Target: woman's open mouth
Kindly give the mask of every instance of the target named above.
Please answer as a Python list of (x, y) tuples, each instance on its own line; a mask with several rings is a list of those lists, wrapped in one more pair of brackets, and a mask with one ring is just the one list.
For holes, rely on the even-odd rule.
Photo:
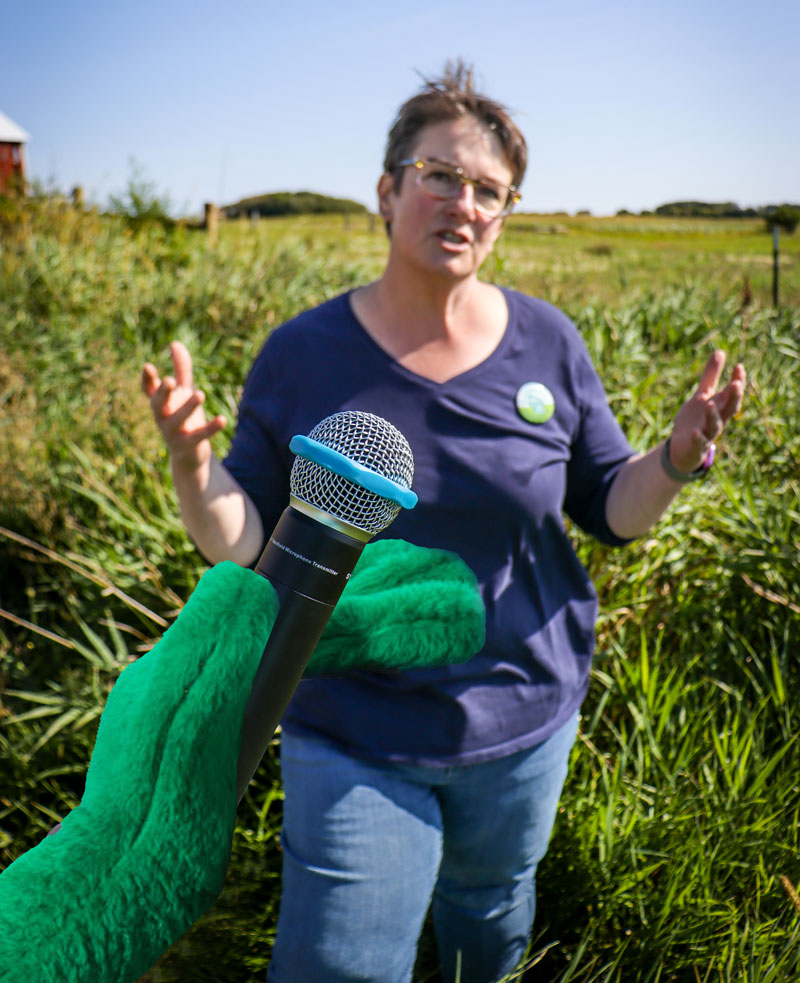
[(443, 242), (451, 245), (460, 246), (467, 246), (469, 243), (469, 238), (463, 234), (453, 230), (442, 230), (437, 233), (437, 237)]

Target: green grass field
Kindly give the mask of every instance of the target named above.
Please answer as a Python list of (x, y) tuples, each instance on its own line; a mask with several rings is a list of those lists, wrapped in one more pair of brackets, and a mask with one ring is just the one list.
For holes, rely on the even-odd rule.
[[(577, 321), (632, 444), (642, 448), (663, 436), (714, 346), (745, 362), (750, 374), (744, 412), (725, 435), (711, 479), (687, 489), (649, 538), (618, 551), (575, 537), (599, 591), (598, 654), (551, 849), (540, 869), (538, 910), (527, 980), (544, 983), (783, 983), (800, 978), (799, 828), (800, 454), (800, 235), (782, 237), (780, 308), (771, 307), (772, 241), (759, 222), (514, 215), (485, 271), (485, 277), (553, 300)], [(245, 374), (270, 328), (308, 306), (378, 275), (387, 251), (381, 224), (361, 215), (230, 222), (212, 248), (203, 232), (144, 228), (134, 235), (120, 220), (76, 213), (63, 203), (40, 198), (23, 211), (0, 209), (0, 802), (0, 868), (37, 843), (49, 827), (77, 804), (104, 700), (121, 668), (156, 642), (193, 589), (205, 566), (182, 530), (165, 457), (137, 381), (143, 360), (165, 364), (167, 342), (177, 337), (190, 345), (211, 411), (233, 415)], [(147, 975), (150, 983), (246, 983), (263, 979), (274, 935), (280, 878), (281, 794), (273, 745), (240, 808), (227, 887), (218, 903)], [(429, 930), (425, 930), (414, 983), (438, 979)]]

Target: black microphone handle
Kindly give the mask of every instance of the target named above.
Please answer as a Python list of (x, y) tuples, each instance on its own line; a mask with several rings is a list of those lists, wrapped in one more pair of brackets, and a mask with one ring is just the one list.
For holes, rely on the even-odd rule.
[(271, 582), (279, 598), (279, 609), (255, 676), (244, 714), (241, 748), (237, 766), (237, 803), (241, 800), (251, 779), (255, 773), (365, 544), (289, 506), (284, 512), (266, 546), (254, 571)]
[(278, 613), (260, 662), (246, 706), (243, 723), (241, 748), (237, 766), (237, 802), (241, 801), (249, 783), (256, 771), (332, 612), (332, 607), (294, 592), (278, 583), (273, 583), (280, 601)]

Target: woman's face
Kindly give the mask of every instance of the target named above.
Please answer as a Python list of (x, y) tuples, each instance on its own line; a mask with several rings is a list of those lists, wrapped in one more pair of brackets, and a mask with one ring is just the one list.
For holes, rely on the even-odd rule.
[[(458, 198), (440, 200), (427, 194), (415, 183), (415, 168), (409, 166), (404, 169), (398, 192), (391, 175), (383, 174), (378, 187), (382, 218), (391, 223), (390, 263), (407, 263), (416, 270), (435, 275), (461, 279), (476, 273), (502, 230), (503, 218), (488, 218), (474, 208), (474, 188), (468, 184), (462, 185)], [(510, 186), (512, 174), (496, 135), (472, 115), (454, 120), (433, 124), (422, 130), (409, 157), (434, 160), (460, 167), (468, 177)]]

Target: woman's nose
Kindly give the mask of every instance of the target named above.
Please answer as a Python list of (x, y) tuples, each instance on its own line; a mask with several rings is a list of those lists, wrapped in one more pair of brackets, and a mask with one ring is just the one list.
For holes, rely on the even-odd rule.
[(449, 200), (450, 206), (460, 211), (468, 212), (473, 218), (476, 212), (475, 205), (475, 190), (471, 183), (462, 180), (458, 195)]

